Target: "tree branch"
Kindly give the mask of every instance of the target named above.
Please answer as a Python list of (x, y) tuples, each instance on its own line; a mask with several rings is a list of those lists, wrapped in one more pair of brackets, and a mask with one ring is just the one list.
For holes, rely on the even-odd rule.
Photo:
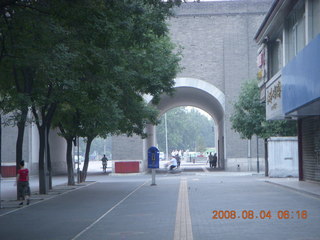
[[(39, 116), (35, 107), (34, 104), (32, 104), (31, 109), (35, 119), (35, 122), (38, 128), (40, 128), (40, 125)], [(34, 101), (32, 100), (31, 100), (32, 102)]]

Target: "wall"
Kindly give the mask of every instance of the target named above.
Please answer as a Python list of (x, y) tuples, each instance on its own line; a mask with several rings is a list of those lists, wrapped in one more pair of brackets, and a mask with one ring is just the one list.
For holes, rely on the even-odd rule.
[[(176, 16), (169, 20), (171, 38), (176, 43), (182, 46), (183, 57), (181, 64), (184, 69), (178, 76), (200, 79), (209, 82), (223, 92), (226, 96), (225, 109), (225, 122), (226, 158), (242, 158), (247, 157), (247, 141), (241, 139), (238, 133), (231, 129), (231, 124), (229, 120), (233, 110), (233, 104), (237, 99), (241, 85), (245, 80), (256, 78), (256, 60), (257, 46), (253, 39), (254, 35), (263, 19), (266, 12), (269, 8), (271, 1), (234, 1), (230, 2), (215, 2), (187, 3), (176, 9)], [(252, 144), (252, 157), (256, 152), (256, 145)], [(265, 156), (264, 155), (262, 146), (260, 149), (261, 156)], [(260, 145), (263, 146), (263, 141), (260, 141)]]
[(297, 137), (271, 137), (268, 141), (268, 145), (269, 167), (269, 177), (298, 177), (298, 142)]
[[(52, 167), (52, 171), (53, 175), (56, 175), (67, 174), (67, 173), (66, 152), (67, 148), (66, 140), (62, 137), (58, 135), (59, 130), (55, 129), (50, 131), (49, 138), (50, 150), (50, 154)], [(59, 149), (59, 151), (56, 150)]]
[[(1, 141), (1, 150), (2, 166), (9, 166), (16, 165), (16, 145), (18, 130), (16, 126), (7, 126), (3, 124), (2, 126)], [(28, 123), (25, 128), (23, 146), (22, 158), (25, 162), (31, 173), (32, 174), (37, 174), (38, 169), (33, 162), (38, 162), (38, 156), (33, 154), (34, 152), (33, 138), (35, 137), (34, 133), (38, 133), (34, 131), (34, 126)], [(9, 115), (5, 116), (2, 116), (2, 123), (6, 122), (10, 117)]]
[(143, 141), (140, 136), (134, 135), (135, 136), (129, 138), (125, 135), (120, 135), (122, 136), (112, 137), (112, 159), (115, 160), (125, 160), (123, 159), (130, 160), (142, 160), (143, 158)]
[(257, 172), (258, 170), (257, 162), (259, 161), (259, 173), (264, 173), (265, 169), (265, 162), (264, 158), (259, 157), (259, 159), (255, 158), (228, 158), (225, 164), (225, 167), (226, 171), (230, 171), (235, 172), (235, 171), (244, 172)]

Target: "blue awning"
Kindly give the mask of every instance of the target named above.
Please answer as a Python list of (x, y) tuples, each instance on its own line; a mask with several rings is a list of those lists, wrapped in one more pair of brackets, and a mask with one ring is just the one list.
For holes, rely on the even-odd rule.
[(309, 116), (320, 115), (320, 33), (316, 38), (311, 41), (302, 51), (298, 53), (296, 57), (285, 66), (282, 71), (282, 95), (283, 111), (286, 115), (297, 116)]

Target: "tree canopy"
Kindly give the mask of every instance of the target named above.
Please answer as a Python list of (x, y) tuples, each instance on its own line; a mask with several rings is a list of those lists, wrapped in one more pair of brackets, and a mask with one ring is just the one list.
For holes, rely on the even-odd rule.
[(242, 86), (240, 94), (237, 101), (234, 104), (234, 111), (230, 119), (232, 124), (232, 128), (240, 134), (241, 138), (247, 139), (251, 139), (252, 135), (256, 135), (262, 138), (268, 138), (272, 136), (296, 136), (296, 125), (295, 121), (277, 120), (267, 121), (265, 111), (265, 103), (260, 101), (260, 92), (257, 80), (250, 80), (245, 82)]
[[(33, 118), (38, 128), (40, 139), (39, 162), (39, 174), (41, 179), (46, 175), (44, 156), (45, 133), (52, 125), (61, 127), (61, 133), (69, 142), (77, 136), (81, 136), (92, 139), (97, 136), (125, 133), (129, 135), (135, 134), (144, 135), (143, 129), (148, 122), (156, 123), (157, 112), (153, 106), (145, 104), (143, 96), (147, 94), (153, 97), (153, 103), (157, 103), (162, 93), (172, 94), (173, 80), (179, 69), (180, 54), (169, 39), (166, 18), (172, 15), (171, 8), (181, 2), (177, 0), (168, 1), (154, 0), (120, 1), (116, 0), (78, 0), (74, 1), (52, 0), (6, 1), (0, 5), (1, 16), (0, 21), (0, 88), (3, 99), (1, 108), (11, 112), (17, 110), (17, 115), (26, 114), (26, 109), (32, 108)], [(27, 119), (20, 117), (22, 127)], [(43, 181), (40, 179), (40, 193), (42, 192)]]
[[(214, 131), (213, 127), (214, 125), (213, 120), (208, 118), (195, 109), (188, 110), (188, 109), (184, 107), (180, 107), (171, 110), (167, 112), (168, 147), (170, 152), (174, 150), (182, 150), (197, 151), (201, 152), (205, 150), (206, 147), (214, 147)], [(164, 152), (166, 148), (165, 141), (165, 118), (163, 114), (161, 117), (160, 123), (157, 127), (157, 141), (159, 145), (159, 149)]]

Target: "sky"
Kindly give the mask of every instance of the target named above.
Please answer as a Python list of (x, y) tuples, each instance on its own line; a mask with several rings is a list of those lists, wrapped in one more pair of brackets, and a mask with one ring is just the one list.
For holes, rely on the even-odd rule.
[(212, 119), (212, 117), (206, 112), (199, 108), (194, 107), (190, 106), (188, 106), (185, 108), (189, 111), (191, 111), (191, 109), (194, 109), (201, 113), (201, 114), (205, 116), (209, 119)]

